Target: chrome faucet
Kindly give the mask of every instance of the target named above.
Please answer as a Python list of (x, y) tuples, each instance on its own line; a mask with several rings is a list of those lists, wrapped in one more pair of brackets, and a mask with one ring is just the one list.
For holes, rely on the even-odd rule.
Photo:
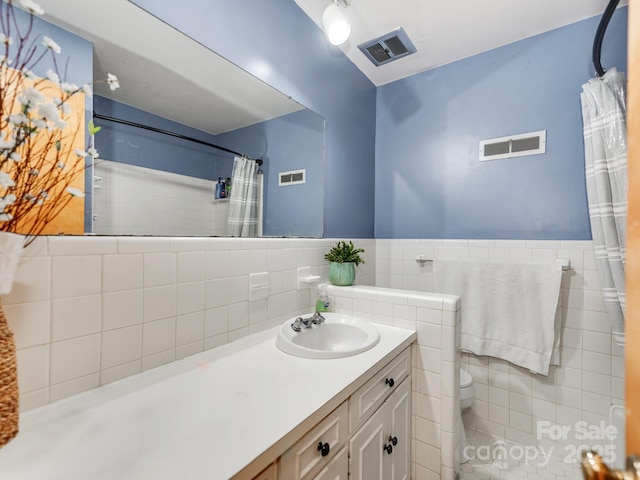
[(307, 329), (312, 327), (312, 325), (318, 325), (324, 322), (325, 319), (320, 313), (316, 312), (312, 316), (305, 318), (300, 317), (296, 318), (294, 322), (291, 325), (292, 329), (297, 332), (301, 331), (303, 327)]

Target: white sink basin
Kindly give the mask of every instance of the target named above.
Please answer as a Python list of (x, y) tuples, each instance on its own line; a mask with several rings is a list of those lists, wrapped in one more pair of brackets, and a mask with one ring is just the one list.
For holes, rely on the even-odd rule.
[(304, 328), (299, 332), (294, 331), (292, 324), (296, 318), (289, 319), (279, 328), (276, 340), (276, 346), (281, 350), (291, 355), (308, 358), (338, 358), (358, 354), (371, 348), (379, 342), (379, 333), (375, 326), (369, 322), (349, 315), (334, 313), (323, 313), (325, 321), (318, 325), (314, 325), (310, 328)]

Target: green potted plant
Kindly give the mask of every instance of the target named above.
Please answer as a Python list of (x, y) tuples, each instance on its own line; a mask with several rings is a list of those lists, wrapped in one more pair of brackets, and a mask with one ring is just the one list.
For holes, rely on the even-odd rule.
[(355, 266), (365, 262), (359, 254), (364, 252), (364, 249), (356, 248), (352, 241), (347, 242), (343, 241), (338, 241), (336, 245), (325, 255), (325, 259), (330, 262), (329, 279), (333, 285), (344, 286), (352, 285), (355, 279)]

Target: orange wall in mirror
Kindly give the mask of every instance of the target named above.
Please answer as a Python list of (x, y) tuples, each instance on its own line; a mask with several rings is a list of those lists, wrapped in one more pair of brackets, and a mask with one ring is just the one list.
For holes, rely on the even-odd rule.
[[(64, 190), (71, 187), (84, 192), (84, 182), (85, 159), (73, 151), (85, 151), (85, 93), (79, 92), (74, 94), (66, 100), (70, 113), (62, 116), (67, 125), (61, 131), (53, 130), (55, 136), (48, 134), (46, 129), (40, 129), (30, 142), (31, 148), (25, 143), (16, 150), (25, 161), (28, 152), (31, 161), (25, 165), (20, 162), (3, 162), (3, 168), (16, 182), (15, 190), (11, 191), (19, 198), (26, 198), (25, 193), (43, 204), (41, 208), (36, 205), (31, 206), (25, 201), (14, 204), (12, 212), (16, 225), (8, 228), (19, 233), (28, 234), (40, 232), (46, 234), (84, 234), (84, 198), (72, 196)], [(21, 113), (22, 104), (14, 99), (26, 89), (33, 86), (48, 100), (61, 97), (60, 86), (46, 79), (30, 80), (15, 70), (9, 68), (2, 75), (4, 81), (9, 83), (3, 87), (4, 99), (3, 112)], [(31, 226), (45, 223), (43, 217), (47, 219), (45, 228), (35, 230)], [(29, 207), (21, 213), (18, 204)], [(11, 129), (8, 123), (3, 121), (3, 129)], [(51, 212), (61, 212), (51, 220)], [(6, 136), (12, 135), (5, 131)], [(30, 172), (36, 172), (33, 177)]]

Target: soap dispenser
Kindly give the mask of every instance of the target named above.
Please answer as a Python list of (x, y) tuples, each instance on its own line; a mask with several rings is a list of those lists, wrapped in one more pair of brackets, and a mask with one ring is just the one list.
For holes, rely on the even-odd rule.
[(318, 286), (318, 299), (316, 303), (316, 307), (315, 309), (316, 313), (321, 313), (329, 311), (330, 303), (327, 291), (327, 285), (322, 284)]

